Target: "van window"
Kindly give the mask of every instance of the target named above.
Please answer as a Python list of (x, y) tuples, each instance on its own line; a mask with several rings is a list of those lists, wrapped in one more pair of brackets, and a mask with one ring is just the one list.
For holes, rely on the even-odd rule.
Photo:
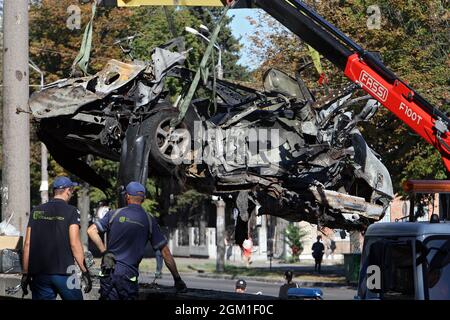
[(450, 300), (450, 238), (435, 238), (426, 242), (427, 254), (426, 260), (424, 263), (424, 277), (426, 286), (428, 290), (428, 299), (433, 300)]
[(392, 243), (386, 246), (385, 251), (383, 264), (384, 266), (382, 273), (383, 283), (383, 293), (384, 299), (415, 299), (413, 253), (411, 243)]
[[(362, 260), (358, 293), (359, 297), (363, 299), (391, 299), (395, 300), (404, 299), (415, 299), (414, 273), (413, 260), (413, 249), (411, 241), (399, 240), (390, 240), (379, 238), (366, 238)], [(380, 271), (379, 288), (374, 288), (368, 289), (367, 281), (373, 281), (374, 274), (368, 275), (369, 266), (377, 266)]]

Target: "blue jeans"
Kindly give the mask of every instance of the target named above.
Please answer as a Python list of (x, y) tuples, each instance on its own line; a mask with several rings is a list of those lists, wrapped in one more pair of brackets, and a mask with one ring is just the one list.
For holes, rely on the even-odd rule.
[(160, 250), (158, 250), (155, 252), (156, 262), (157, 264), (156, 273), (161, 274), (163, 266), (163, 259), (162, 254)]
[(72, 282), (69, 279), (70, 275), (34, 275), (31, 282), (32, 300), (55, 300), (58, 293), (62, 300), (83, 300), (81, 289), (70, 289), (67, 284)]

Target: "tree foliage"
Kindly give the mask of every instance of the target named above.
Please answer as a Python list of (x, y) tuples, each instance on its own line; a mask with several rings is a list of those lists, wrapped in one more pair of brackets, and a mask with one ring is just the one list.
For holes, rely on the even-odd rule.
[[(440, 0), (409, 1), (405, 0), (351, 0), (313, 1), (306, 1), (330, 22), (337, 26), (354, 40), (368, 50), (379, 51), (386, 65), (432, 103), (447, 112), (449, 99), (449, 63), (448, 2)], [(382, 156), (383, 161), (391, 172), (396, 192), (401, 192), (402, 182), (408, 179), (443, 179), (447, 174), (437, 151), (416, 135), (412, 134), (410, 129), (386, 109), (382, 108), (369, 124), (364, 125), (361, 129), (369, 145)], [(262, 63), (260, 68), (253, 73), (257, 83), (261, 83), (262, 74), (270, 67), (278, 68), (291, 74), (310, 59), (306, 45), (296, 36), (264, 13), (259, 19), (250, 19), (258, 30), (251, 37), (253, 53)], [(331, 87), (339, 87), (348, 82), (343, 73), (326, 61), (322, 61)], [(369, 30), (367, 22), (370, 17), (368, 7), (376, 4), (381, 9), (381, 28)], [(319, 94), (326, 91), (316, 83), (320, 75), (312, 69), (305, 73), (305, 81)]]
[(293, 262), (297, 262), (299, 260), (299, 256), (303, 250), (303, 242), (302, 240), (308, 233), (304, 231), (299, 227), (292, 223), (290, 223), (287, 227), (285, 231), (286, 243), (289, 245), (292, 255)]
[[(72, 64), (79, 51), (85, 26), (91, 16), (91, 5), (79, 5), (78, 1), (70, 0), (41, 0), (33, 3), (30, 8), (30, 58), (44, 71), (46, 83), (68, 77), (71, 72)], [(174, 37), (169, 26), (167, 17), (162, 7), (118, 8), (98, 7), (93, 30), (93, 40), (91, 58), (88, 71), (92, 74), (102, 69), (109, 59), (116, 59), (124, 61), (130, 60), (114, 42), (118, 39), (133, 35), (138, 35), (133, 44), (133, 54), (136, 59), (149, 60), (152, 48), (165, 43)], [(186, 36), (186, 49), (192, 48), (188, 56), (188, 66), (194, 69), (198, 67), (205, 45), (193, 35), (184, 33), (185, 26), (197, 28), (201, 24), (214, 26), (214, 20), (202, 21), (210, 17), (209, 10), (197, 11), (183, 7), (168, 8), (167, 12), (171, 17), (175, 27), (173, 32), (178, 36)], [(238, 41), (234, 39), (228, 25), (222, 31), (220, 41), (225, 51), (224, 69), (229, 71), (225, 76), (239, 75), (245, 74), (245, 68), (236, 66), (239, 48)], [(40, 167), (40, 148), (35, 132), (32, 136), (32, 187), (33, 193), (32, 200), (33, 204), (39, 203)], [(104, 159), (95, 158), (91, 165), (97, 172), (115, 187), (117, 179), (118, 164)], [(145, 208), (157, 215), (157, 190), (155, 181), (149, 179), (146, 186), (151, 198), (144, 203)], [(81, 9), (81, 29), (68, 28), (68, 23), (72, 22), (77, 9), (73, 5)], [(93, 204), (105, 199), (107, 195), (95, 188), (91, 188), (90, 197)], [(60, 174), (68, 174), (52, 160), (49, 165), (50, 178)], [(169, 81), (168, 86), (172, 95), (180, 90), (177, 81)], [(30, 80), (32, 84), (39, 84), (39, 75), (32, 72)], [(112, 204), (117, 203), (117, 198), (109, 199)], [(212, 16), (218, 15), (215, 11)], [(190, 199), (188, 194), (185, 199)]]
[(175, 197), (174, 205), (170, 207), (170, 212), (173, 213), (187, 209), (190, 214), (198, 209), (202, 204), (206, 200), (210, 197), (207, 194), (200, 193), (193, 189), (190, 189), (185, 192)]

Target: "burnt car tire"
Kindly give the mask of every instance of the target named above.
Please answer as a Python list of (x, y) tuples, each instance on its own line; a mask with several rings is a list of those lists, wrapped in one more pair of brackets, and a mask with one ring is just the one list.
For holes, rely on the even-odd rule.
[(172, 120), (178, 117), (179, 111), (168, 104), (158, 108), (157, 113), (146, 119), (145, 124), (150, 146), (150, 170), (155, 172), (158, 175), (164, 174), (169, 175), (174, 173), (175, 168), (181, 165), (186, 161), (184, 157), (188, 154), (191, 144), (190, 135), (186, 125), (183, 121), (176, 126), (173, 132), (170, 131), (170, 124)]

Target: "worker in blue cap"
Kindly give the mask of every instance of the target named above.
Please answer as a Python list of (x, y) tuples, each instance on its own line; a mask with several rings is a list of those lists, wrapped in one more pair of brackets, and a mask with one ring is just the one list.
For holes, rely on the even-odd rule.
[[(175, 286), (178, 292), (185, 291), (186, 287), (177, 270), (177, 266), (167, 245), (167, 239), (162, 233), (155, 218), (146, 212), (142, 206), (146, 196), (145, 186), (137, 182), (130, 182), (126, 187), (126, 194), (127, 206), (119, 209), (110, 211), (102, 218), (88, 228), (88, 234), (90, 238), (102, 253), (102, 261), (100, 277), (100, 300), (137, 300), (139, 291), (138, 279), (139, 275), (139, 265), (144, 255), (144, 250), (149, 240), (154, 250), (160, 250), (163, 258), (174, 279)], [(107, 232), (107, 246), (105, 246), (99, 234)]]
[(53, 191), (54, 197), (48, 202), (35, 207), (32, 211), (30, 216), (25, 239), (23, 258), (23, 274), (21, 284), (24, 295), (28, 295), (28, 287), (31, 287), (32, 299), (37, 300), (55, 300), (58, 294), (64, 300), (83, 300), (79, 278), (73, 279), (76, 274), (75, 261), (82, 272), (82, 280), (85, 284), (85, 294), (92, 289), (92, 281), (84, 259), (84, 253), (80, 237), (80, 213), (77, 208), (68, 204), (74, 193), (74, 189), (78, 184), (71, 181), (68, 177), (60, 176), (53, 181)]

